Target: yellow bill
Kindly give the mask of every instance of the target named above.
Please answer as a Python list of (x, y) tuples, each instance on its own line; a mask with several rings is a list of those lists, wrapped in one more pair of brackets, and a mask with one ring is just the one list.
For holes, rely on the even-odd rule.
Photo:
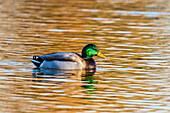
[(102, 58), (107, 59), (104, 55), (99, 52), (98, 52), (97, 56), (98, 56)]

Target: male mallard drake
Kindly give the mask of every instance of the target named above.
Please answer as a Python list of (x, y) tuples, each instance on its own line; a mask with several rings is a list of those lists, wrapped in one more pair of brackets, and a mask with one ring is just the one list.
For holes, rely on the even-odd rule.
[(91, 57), (96, 56), (98, 56), (105, 59), (107, 58), (99, 52), (99, 50), (96, 45), (92, 44), (89, 44), (85, 46), (82, 51), (82, 56), (77, 53), (73, 52), (62, 52), (50, 54), (39, 56), (33, 56), (33, 59), (30, 59), (37, 68), (47, 68), (64, 69), (68, 70), (71, 69), (92, 69), (96, 68), (96, 64), (93, 58)]

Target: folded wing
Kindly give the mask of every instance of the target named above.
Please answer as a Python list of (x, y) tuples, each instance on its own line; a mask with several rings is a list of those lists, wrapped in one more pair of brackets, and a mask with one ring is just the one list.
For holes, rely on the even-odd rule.
[(38, 56), (44, 60), (49, 61), (57, 60), (62, 61), (67, 61), (78, 62), (82, 60), (81, 56), (79, 54), (71, 52), (61, 52), (59, 53), (49, 54), (40, 56)]

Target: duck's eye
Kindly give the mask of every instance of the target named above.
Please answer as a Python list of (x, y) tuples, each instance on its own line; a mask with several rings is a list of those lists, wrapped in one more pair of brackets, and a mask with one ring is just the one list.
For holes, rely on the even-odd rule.
[(98, 50), (93, 48), (93, 50), (97, 51)]

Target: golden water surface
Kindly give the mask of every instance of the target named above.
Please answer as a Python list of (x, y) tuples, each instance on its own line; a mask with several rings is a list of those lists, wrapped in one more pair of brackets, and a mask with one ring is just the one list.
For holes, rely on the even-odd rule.
[[(3, 113), (88, 113), (123, 113), (127, 112), (132, 113), (170, 113), (170, 81), (169, 77), (170, 73), (170, 21), (170, 0), (1, 0), (0, 3), (0, 112)], [(94, 57), (97, 63), (96, 70), (87, 71), (83, 70), (70, 71), (56, 70), (40, 70), (36, 69), (29, 59), (34, 55), (40, 55), (57, 52), (68, 52), (66, 51), (81, 53), (82, 48), (89, 43), (96, 44), (107, 59), (103, 59)]]

